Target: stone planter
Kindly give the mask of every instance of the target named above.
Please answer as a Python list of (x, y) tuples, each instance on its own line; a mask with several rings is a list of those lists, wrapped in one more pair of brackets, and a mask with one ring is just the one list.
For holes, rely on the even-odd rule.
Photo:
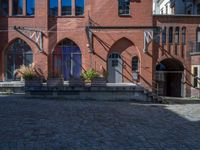
[(35, 78), (31, 80), (25, 80), (25, 89), (26, 91), (33, 90), (40, 90), (42, 87), (42, 82), (43, 82), (41, 78)]
[(80, 78), (70, 78), (69, 81), (69, 86), (76, 87), (80, 87), (84, 86), (84, 81)]
[(92, 80), (91, 85), (92, 86), (106, 86), (106, 82), (107, 82), (105, 78), (103, 77), (96, 77)]
[(63, 88), (64, 84), (64, 79), (59, 77), (54, 77), (56, 78), (48, 78), (47, 81), (47, 88), (54, 88), (59, 89)]

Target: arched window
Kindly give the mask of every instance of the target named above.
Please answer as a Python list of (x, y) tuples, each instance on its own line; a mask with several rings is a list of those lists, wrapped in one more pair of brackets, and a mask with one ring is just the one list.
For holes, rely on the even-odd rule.
[(164, 27), (162, 31), (162, 44), (166, 44), (166, 27)]
[(69, 80), (71, 76), (72, 77), (79, 78), (81, 73), (82, 67), (81, 52), (79, 47), (72, 41), (68, 39), (65, 39), (59, 43), (56, 47), (53, 53), (53, 76), (61, 76), (65, 79), (63, 80)]
[(132, 71), (134, 72), (138, 72), (139, 70), (139, 60), (137, 56), (136, 56), (132, 58)]
[(175, 30), (175, 44), (179, 44), (179, 32), (180, 28), (178, 27), (176, 27)]
[(169, 43), (172, 44), (173, 42), (173, 27), (169, 27)]
[(185, 45), (186, 43), (186, 27), (182, 27), (182, 44)]
[(33, 56), (31, 48), (27, 45), (27, 43), (20, 39), (17, 39), (8, 47), (5, 53), (5, 61), (6, 67), (5, 65), (6, 76), (6, 80), (17, 80), (14, 74), (14, 72), (17, 68), (18, 70), (20, 66), (24, 64), (24, 65), (28, 66), (26, 65), (32, 64), (33, 60)]

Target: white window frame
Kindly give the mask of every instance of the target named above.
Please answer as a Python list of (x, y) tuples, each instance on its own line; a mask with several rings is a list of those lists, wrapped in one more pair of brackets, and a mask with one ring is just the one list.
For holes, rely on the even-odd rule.
[(195, 68), (199, 69), (197, 71), (197, 76), (196, 77), (199, 78), (199, 80), (197, 84), (197, 87), (194, 87), (194, 78), (195, 78), (193, 75), (192, 78), (192, 82), (193, 88), (200, 88), (200, 69), (200, 65), (192, 65), (192, 73), (194, 76), (194, 68)]

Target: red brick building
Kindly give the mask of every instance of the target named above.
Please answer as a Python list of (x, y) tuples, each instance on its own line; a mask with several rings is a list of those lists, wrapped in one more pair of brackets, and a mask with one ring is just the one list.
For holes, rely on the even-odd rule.
[[(196, 16), (152, 16), (152, 0), (147, 1), (133, 0), (128, 1), (124, 0), (94, 0), (65, 0), (41, 0), (1, 0), (0, 7), (0, 37), (1, 41), (0, 46), (0, 55), (1, 61), (0, 72), (2, 81), (7, 81), (16, 80), (14, 74), (14, 70), (22, 64), (36, 63), (42, 70), (46, 78), (53, 76), (62, 75), (66, 81), (73, 77), (79, 77), (81, 72), (90, 68), (100, 71), (102, 67), (108, 71), (108, 82), (112, 82), (116, 83), (123, 82), (131, 82), (139, 84), (150, 90), (157, 92), (161, 95), (174, 96), (184, 96), (199, 95), (198, 90), (193, 88), (193, 78), (192, 65), (196, 65), (200, 64), (200, 57), (198, 56), (198, 27), (200, 23), (200, 17)], [(196, 53), (190, 53), (192, 49), (197, 51)], [(191, 40), (193, 46), (188, 46)], [(199, 80), (195, 77), (195, 83)], [(197, 82), (197, 88), (200, 86)], [(175, 27), (179, 27), (179, 33), (177, 28)], [(166, 38), (164, 43), (164, 37)]]

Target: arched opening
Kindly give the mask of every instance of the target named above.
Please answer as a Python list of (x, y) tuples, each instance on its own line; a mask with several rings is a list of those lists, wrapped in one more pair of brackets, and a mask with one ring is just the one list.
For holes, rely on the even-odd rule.
[(56, 46), (53, 52), (53, 76), (56, 77), (62, 77), (65, 79), (63, 80), (68, 80), (71, 78), (79, 78), (81, 73), (82, 67), (82, 58), (80, 49), (77, 45), (77, 44), (73, 42), (74, 41), (68, 39), (64, 39)]
[(5, 80), (20, 80), (18, 79), (17, 79), (14, 73), (15, 70), (20, 68), (21, 65), (26, 65), (26, 66), (32, 63), (33, 63), (33, 54), (31, 49), (28, 44), (24, 41), (20, 39), (16, 39), (9, 45), (5, 52)]
[(122, 61), (121, 56), (117, 53), (112, 53), (109, 55), (108, 62), (108, 82), (113, 83), (121, 83), (122, 81)]
[(158, 94), (161, 96), (179, 97), (183, 96), (183, 89), (184, 91), (183, 82), (183, 78), (184, 68), (183, 64), (179, 61), (175, 59), (166, 59), (162, 61), (156, 66), (156, 77)]

